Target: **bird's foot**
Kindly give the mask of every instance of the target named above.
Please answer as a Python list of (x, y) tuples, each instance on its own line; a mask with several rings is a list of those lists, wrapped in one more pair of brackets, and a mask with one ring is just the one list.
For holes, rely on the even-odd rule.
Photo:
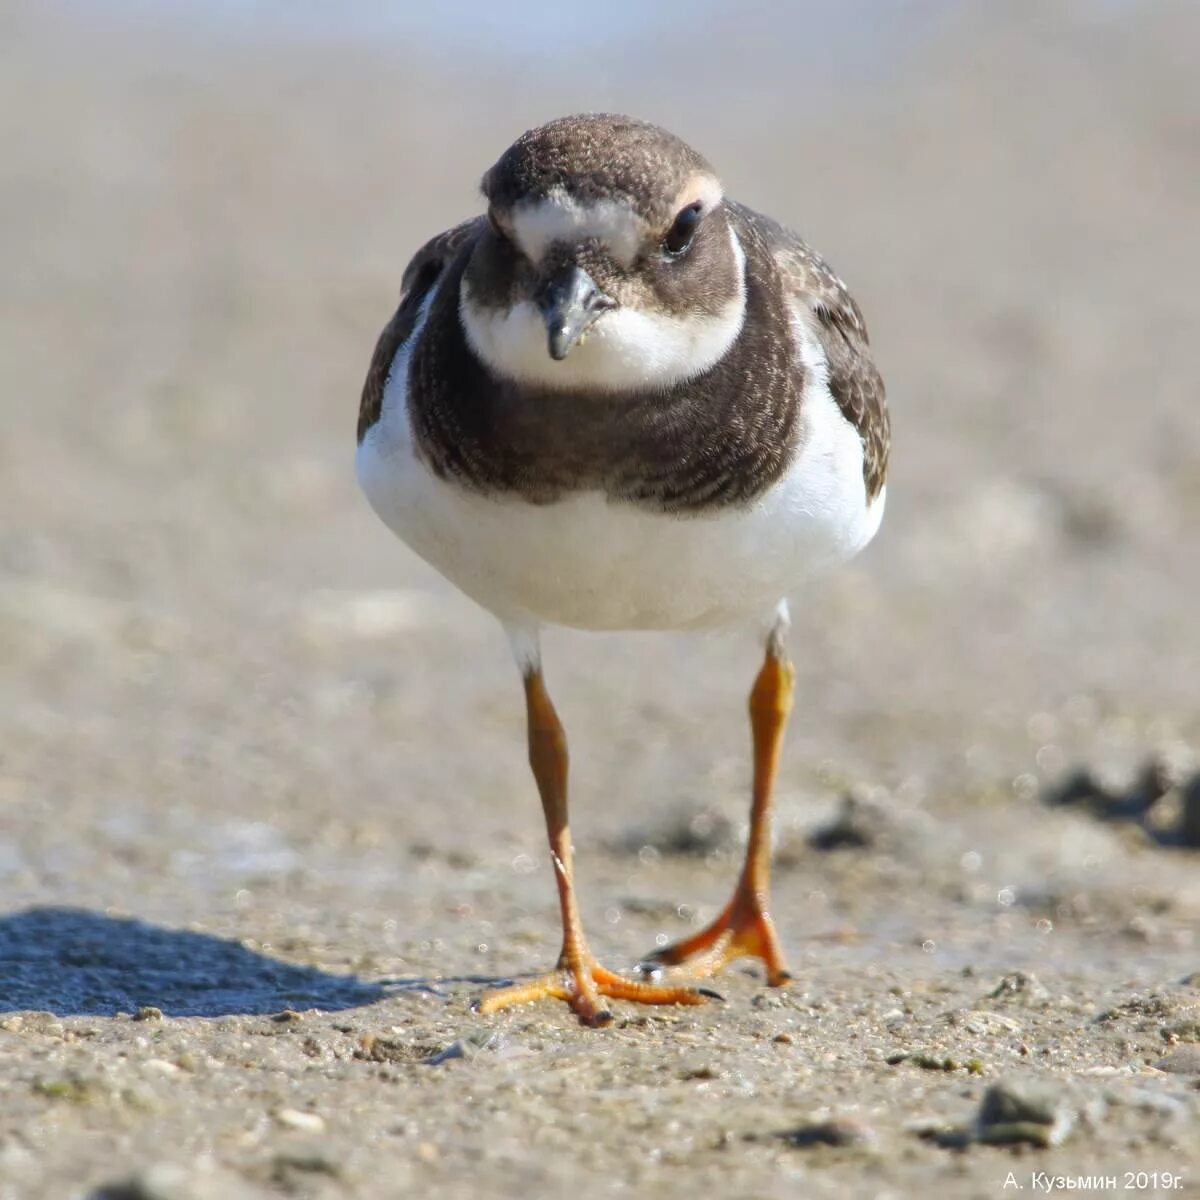
[(552, 997), (567, 1002), (583, 1024), (591, 1026), (608, 1025), (614, 1016), (602, 1001), (601, 997), (658, 1005), (696, 1005), (721, 996), (709, 990), (678, 986), (666, 986), (630, 980), (607, 970), (588, 955), (570, 965), (562, 964), (554, 971), (534, 979), (485, 992), (475, 1006), (477, 1011), (486, 1015), (512, 1006)]
[(791, 980), (773, 922), (759, 894), (740, 884), (729, 904), (709, 926), (692, 936), (656, 951), (647, 960), (648, 965), (678, 967), (678, 977), (703, 978), (713, 975), (733, 960), (744, 957), (758, 958), (765, 964), (768, 986), (783, 986)]

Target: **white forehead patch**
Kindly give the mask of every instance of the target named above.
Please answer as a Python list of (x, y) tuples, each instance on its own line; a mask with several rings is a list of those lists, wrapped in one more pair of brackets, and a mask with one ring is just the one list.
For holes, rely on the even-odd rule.
[(626, 267), (634, 261), (642, 239), (642, 230), (636, 215), (627, 203), (609, 199), (584, 204), (561, 189), (554, 189), (541, 199), (518, 204), (512, 211), (511, 220), (514, 238), (523, 253), (535, 264), (540, 262), (550, 245), (559, 241), (574, 244), (592, 237), (603, 241), (615, 259)]
[(733, 229), (729, 230), (739, 288), (719, 313), (672, 314), (622, 306), (603, 314), (563, 361), (556, 361), (549, 356), (545, 321), (533, 303), (525, 300), (504, 311), (476, 305), (466, 278), (460, 286), (459, 313), (469, 344), (476, 354), (498, 374), (520, 382), (554, 389), (613, 391), (642, 387), (666, 387), (696, 376), (711, 368), (729, 351), (740, 332), (745, 318), (745, 255)]

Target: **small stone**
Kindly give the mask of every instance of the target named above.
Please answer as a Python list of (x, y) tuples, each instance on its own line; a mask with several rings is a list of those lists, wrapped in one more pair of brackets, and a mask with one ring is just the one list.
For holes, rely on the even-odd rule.
[(152, 1165), (130, 1177), (98, 1185), (87, 1193), (86, 1200), (229, 1200), (247, 1195), (242, 1181), (212, 1164), (184, 1166), (176, 1163), (165, 1162)]
[(150, 1005), (146, 1005), (138, 1008), (131, 1019), (139, 1022), (150, 1021), (160, 1021), (164, 1019), (163, 1011), (158, 1007)]
[(90, 1102), (94, 1094), (94, 1087), (89, 1081), (76, 1076), (69, 1076), (64, 1078), (34, 1080), (33, 1089), (36, 1094), (50, 1099), (66, 1101), (70, 1103), (83, 1104)]
[(1045, 791), (1043, 798), (1046, 804), (1053, 807), (1059, 807), (1083, 804), (1096, 809), (1107, 807), (1111, 799), (1108, 791), (1087, 768), (1080, 767), (1067, 774), (1058, 785)]
[(824, 851), (846, 849), (895, 850), (906, 840), (903, 831), (894, 816), (880, 804), (850, 793), (844, 796), (839, 810), (831, 822), (813, 831), (809, 838), (809, 844), (815, 849)]
[(843, 1147), (866, 1144), (873, 1140), (875, 1135), (871, 1129), (856, 1118), (848, 1116), (838, 1116), (823, 1121), (807, 1123), (782, 1135), (791, 1144), (798, 1147), (828, 1146)]
[(1180, 1008), (1181, 1015), (1162, 1031), (1163, 1038), (1173, 1044), (1177, 1042), (1200, 1042), (1200, 1005), (1187, 1005)]
[(417, 1143), (414, 1149), (414, 1153), (419, 1160), (426, 1163), (432, 1163), (437, 1161), (440, 1156), (440, 1152), (435, 1144), (428, 1141), (422, 1141)]
[(986, 995), (988, 999), (1027, 1003), (1046, 999), (1050, 993), (1034, 974), (1021, 971), (1016, 971), (1002, 977), (994, 989)]
[(614, 849), (627, 854), (638, 855), (643, 862), (653, 861), (655, 856), (705, 859), (717, 854), (734, 853), (738, 847), (737, 828), (729, 818), (714, 808), (697, 809), (682, 805), (669, 810), (655, 821), (634, 826), (612, 844)]
[(180, 1067), (175, 1063), (159, 1058), (150, 1058), (144, 1061), (145, 1069), (164, 1075), (173, 1075), (179, 1073)]
[(922, 1117), (906, 1124), (905, 1130), (924, 1140), (931, 1141), (944, 1148), (964, 1149), (971, 1144), (972, 1136), (971, 1132), (939, 1118), (930, 1118)]
[(773, 1041), (776, 1044), (788, 1045), (793, 1044), (794, 1039), (790, 1033), (784, 1032), (780, 1032), (774, 1036)]
[(175, 1200), (180, 1194), (180, 1185), (185, 1182), (182, 1170), (160, 1168), (129, 1179), (100, 1185), (88, 1194), (87, 1200)]
[(976, 1136), (979, 1141), (992, 1144), (1028, 1143), (1044, 1148), (1060, 1145), (1070, 1133), (1075, 1121), (1075, 1112), (1053, 1087), (1024, 1081), (1020, 1083), (1000, 1082), (988, 1088), (982, 1100), (976, 1123)]
[(456, 1041), (418, 1060), (425, 1065), (437, 1065), (457, 1059), (471, 1060), (483, 1051), (494, 1051), (503, 1047), (507, 1040), (501, 1034), (479, 1031)]
[(302, 1154), (285, 1154), (276, 1155), (272, 1161), (271, 1179), (290, 1192), (298, 1191), (297, 1176), (307, 1176), (320, 1175), (336, 1178), (341, 1177), (341, 1168), (334, 1160), (320, 1153)]
[[(428, 1043), (412, 1043), (399, 1038), (382, 1036), (372, 1033), (362, 1034), (353, 1055), (355, 1059), (380, 1063), (425, 1063), (434, 1056), (442, 1052), (442, 1048)], [(319, 1043), (309, 1037), (302, 1047), (312, 1058), (325, 1053)]]
[(1159, 1070), (1174, 1074), (1200, 1075), (1200, 1045), (1190, 1044), (1177, 1047), (1153, 1065)]
[(326, 1129), (326, 1123), (318, 1113), (290, 1108), (283, 1108), (276, 1111), (274, 1115), (277, 1122), (289, 1128), (306, 1133), (321, 1133)]
[(960, 1065), (957, 1060), (950, 1056), (941, 1056), (922, 1053), (912, 1053), (908, 1060), (914, 1065), (925, 1070), (951, 1072), (958, 1070)]
[(947, 1023), (962, 1027), (966, 1032), (981, 1037), (1019, 1034), (1021, 1030), (1020, 1022), (1003, 1014), (984, 1010), (958, 1010), (946, 1014), (944, 1018)]

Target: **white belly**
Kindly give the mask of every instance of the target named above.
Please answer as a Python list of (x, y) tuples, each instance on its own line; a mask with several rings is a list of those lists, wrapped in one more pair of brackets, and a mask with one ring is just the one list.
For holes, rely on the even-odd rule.
[(867, 506), (863, 480), (861, 439), (841, 414), (818, 372), (805, 396), (805, 441), (786, 474), (752, 505), (681, 518), (608, 501), (601, 493), (580, 493), (551, 504), (537, 505), (518, 499), (473, 494), (433, 475), (414, 455), (405, 394), (409, 351), (420, 326), (394, 360), (380, 418), (359, 446), (356, 464), (359, 483), (379, 517), (413, 550), (469, 596), (507, 622), (536, 621), (593, 630), (706, 628), (760, 617), (807, 578), (843, 562), (864, 547), (877, 530), (884, 506), (884, 492)]

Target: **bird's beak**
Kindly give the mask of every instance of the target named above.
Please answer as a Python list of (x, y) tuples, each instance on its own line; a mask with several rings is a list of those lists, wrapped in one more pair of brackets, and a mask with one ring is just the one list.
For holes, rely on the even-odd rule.
[(557, 361), (563, 360), (603, 312), (616, 306), (616, 301), (602, 292), (588, 273), (578, 266), (571, 266), (550, 280), (542, 294), (541, 309), (547, 328), (549, 354)]

